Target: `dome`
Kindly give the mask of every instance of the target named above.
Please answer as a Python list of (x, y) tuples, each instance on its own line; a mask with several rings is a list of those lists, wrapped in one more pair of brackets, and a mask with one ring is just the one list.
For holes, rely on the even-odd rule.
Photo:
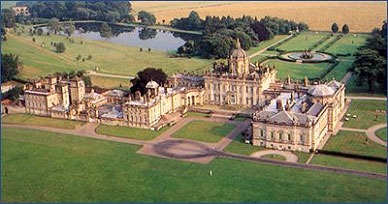
[(159, 88), (157, 87), (159, 86), (158, 83), (152, 80), (150, 81), (146, 84), (146, 88), (153, 89)]
[(247, 57), (247, 52), (246, 54), (245, 50), (242, 49), (238, 38), (236, 40), (236, 47), (232, 52), (232, 53), (231, 57), (234, 58), (243, 58)]
[(313, 96), (321, 96), (319, 97), (329, 96), (333, 95), (335, 92), (332, 88), (326, 85), (318, 85), (314, 86), (313, 85), (310, 89), (309, 87), (308, 94), (309, 94)]

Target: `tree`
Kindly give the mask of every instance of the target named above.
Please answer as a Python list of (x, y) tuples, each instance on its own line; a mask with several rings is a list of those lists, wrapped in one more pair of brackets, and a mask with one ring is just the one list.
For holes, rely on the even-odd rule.
[(13, 101), (17, 100), (22, 93), (23, 95), (23, 88), (21, 87), (14, 87), (14, 88), (6, 92), (1, 94), (1, 96), (2, 100), (7, 99), (9, 99)]
[(357, 56), (358, 56), (353, 65), (350, 71), (351, 71), (358, 76), (357, 80), (361, 83), (367, 83), (368, 87), (369, 87), (369, 91), (372, 91), (374, 83), (380, 79), (378, 78), (385, 77), (386, 58), (385, 60), (384, 57), (380, 56), (378, 52), (374, 50), (367, 48), (366, 48), (357, 52)]
[(60, 23), (59, 20), (60, 19), (55, 18), (51, 18), (53, 19), (50, 19), (48, 23), (48, 27), (50, 31), (55, 33), (56, 34), (60, 31), (61, 31), (62, 28)]
[(20, 63), (19, 58), (17, 55), (9, 54), (2, 54), (1, 57), (1, 82), (3, 83), (12, 80), (14, 76), (16, 76), (21, 68), (21, 61)]
[(43, 33), (43, 29), (42, 28), (38, 28), (37, 31), (37, 35), (41, 36)]
[(148, 82), (152, 80), (156, 82), (160, 85), (162, 85), (166, 82), (167, 78), (167, 74), (162, 71), (164, 70), (161, 69), (151, 68), (147, 68), (142, 71), (138, 72), (136, 77), (135, 78), (131, 80), (131, 82), (133, 85), (130, 90), (131, 90), (132, 93), (136, 93), (134, 92), (139, 91), (143, 94), (147, 93), (146, 92), (145, 87), (146, 86)]
[(257, 35), (260, 42), (263, 41), (271, 39), (273, 37), (272, 34), (264, 24), (259, 22), (256, 22), (252, 24), (251, 27), (253, 30)]
[(2, 23), (2, 27), (4, 26), (8, 28), (14, 27), (16, 22), (15, 16), (15, 12), (11, 9), (2, 9), (1, 12)]
[(156, 23), (156, 17), (152, 14), (148, 12), (144, 11), (140, 11), (138, 14), (138, 20), (140, 20), (143, 24), (148, 25), (152, 25)]
[(65, 28), (65, 32), (69, 37), (73, 34), (75, 30), (75, 26), (73, 22), (71, 21), (68, 23), (67, 24)]
[(342, 28), (342, 32), (345, 34), (349, 33), (349, 28), (347, 24), (344, 24)]
[(339, 29), (338, 25), (335, 23), (333, 23), (331, 29), (333, 33), (337, 33)]
[(110, 38), (112, 35), (112, 28), (105, 22), (103, 23), (102, 24), (100, 28), (100, 33), (101, 37)]
[(61, 53), (65, 52), (66, 48), (63, 42), (58, 42), (60, 43), (57, 43), (56, 47), (56, 51), (59, 53)]

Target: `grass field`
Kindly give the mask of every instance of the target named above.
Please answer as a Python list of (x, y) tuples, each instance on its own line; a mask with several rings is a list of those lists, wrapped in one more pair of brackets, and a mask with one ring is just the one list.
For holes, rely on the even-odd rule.
[(247, 52), (248, 55), (251, 55), (271, 45), (282, 40), (287, 37), (289, 36), (287, 35), (276, 35), (273, 39), (265, 41), (260, 43), (259, 46), (254, 47), (250, 48)]
[(386, 110), (386, 101), (370, 100), (353, 100), (352, 99), (350, 108), (349, 108), (347, 113), (351, 114), (351, 116), (356, 115), (357, 115), (357, 118), (354, 118), (350, 117), (349, 121), (344, 121), (344, 127), (367, 129), (375, 125), (388, 122), (387, 121), (385, 115), (380, 115), (382, 114), (377, 115), (377, 120), (375, 120), (376, 118), (375, 114), (375, 110)]
[(10, 114), (12, 115), (7, 115), (1, 119), (2, 123), (9, 124), (21, 124), (30, 125), (41, 126), (58, 128), (67, 129), (74, 129), (81, 126), (86, 123), (83, 122), (60, 119), (45, 117), (43, 117), (25, 114)]
[(120, 87), (120, 85), (123, 87), (130, 87), (131, 85), (131, 83), (129, 79), (115, 78), (111, 77), (93, 76), (94, 75), (90, 76), (91, 80), (93, 86), (97, 86), (105, 88), (113, 88)]
[(264, 60), (264, 59), (268, 57), (265, 55), (258, 55), (256, 56), (255, 56), (251, 58), (250, 57), (250, 62), (255, 64), (256, 62)]
[(168, 129), (170, 127), (164, 127), (158, 131), (154, 131), (147, 129), (136, 128), (130, 127), (120, 126), (100, 125), (96, 128), (96, 133), (100, 134), (105, 135), (120, 137), (132, 139), (145, 140), (151, 140), (158, 136)]
[(205, 142), (214, 143), (219, 141), (233, 130), (235, 126), (234, 124), (226, 123), (211, 122), (203, 121), (191, 121), (177, 131), (171, 135), (171, 137), (187, 139), (200, 141)]
[(325, 80), (328, 79), (329, 81), (333, 79), (334, 77), (337, 81), (341, 81), (344, 76), (345, 76), (348, 71), (348, 69), (352, 66), (353, 62), (345, 61), (340, 61), (338, 65), (333, 68), (323, 79)]
[(329, 65), (329, 63), (310, 64), (304, 63), (305, 64), (300, 64), (278, 60), (268, 60), (263, 64), (267, 64), (271, 66), (275, 65), (275, 70), (277, 70), (277, 78), (282, 79), (286, 79), (288, 75), (294, 80), (298, 79), (301, 82), (304, 78), (306, 76), (311, 79), (312, 78), (319, 78), (321, 74), (325, 72)]
[(357, 155), (378, 157), (385, 158), (387, 157), (386, 147), (373, 142), (369, 140), (367, 142), (367, 137), (365, 133), (354, 132), (348, 131), (339, 131), (337, 135), (331, 136), (329, 140), (324, 149), (330, 151), (334, 151)]
[[(34, 43), (28, 33), (28, 29), (26, 27), (24, 32), (20, 36), (11, 33), (7, 33), (8, 40), (2, 43), (2, 53), (13, 53), (19, 55), (24, 67), (19, 76), (23, 78), (34, 78), (40, 76), (45, 76), (50, 73), (74, 70), (93, 70), (98, 66), (100, 72), (105, 73), (135, 76), (138, 71), (148, 67), (162, 68), (168, 74), (172, 74), (178, 72), (211, 69), (212, 60), (195, 58), (172, 58), (165, 52), (156, 51), (146, 52), (140, 52), (138, 47), (130, 47), (103, 41), (92, 41), (80, 38), (74, 38), (75, 43), (70, 43), (64, 36), (54, 35), (49, 36), (45, 35), (39, 36), (35, 36), (36, 42)], [(60, 54), (55, 52), (54, 47), (50, 46), (50, 42), (64, 42), (66, 47), (66, 51)], [(84, 62), (75, 60), (78, 55), (87, 58), (90, 54), (93, 58)], [(45, 47), (40, 46), (44, 41)]]
[(387, 138), (387, 129), (386, 127), (381, 129), (380, 128), (377, 132), (376, 130), (376, 136), (377, 136), (383, 140), (385, 140), (386, 142)]
[(299, 35), (284, 43), (279, 46), (275, 47), (278, 49), (288, 51), (303, 50), (308, 49), (313, 45), (328, 35), (330, 35), (328, 33), (318, 32), (319, 33), (311, 32), (303, 32), (299, 34)]
[(357, 75), (353, 75), (349, 80), (347, 83), (346, 88), (346, 95), (348, 95), (353, 96), (351, 95), (360, 96), (375, 96), (382, 97), (386, 96), (386, 93), (377, 87), (374, 86), (372, 91), (373, 92), (369, 91), (369, 87), (365, 84), (363, 84), (359, 86), (356, 81), (358, 76)]
[(210, 114), (195, 112), (187, 112), (187, 115), (185, 116), (193, 116), (198, 117), (196, 116), (203, 117), (210, 117)]
[[(38, 131), (2, 128), (2, 202), (106, 202), (144, 202), (148, 203), (155, 202), (386, 202), (386, 182), (375, 179), (294, 168), (288, 168), (242, 161), (217, 158), (207, 165), (143, 155), (134, 153), (140, 148), (134, 145), (104, 141), (68, 135)], [(209, 170), (213, 170), (213, 177), (209, 176)]]
[(313, 51), (320, 50), (328, 44), (334, 40), (335, 40), (335, 39), (338, 34), (333, 34), (333, 36), (332, 36), (327, 40), (322, 43), (312, 50)]
[(387, 168), (386, 163), (373, 161), (364, 160), (348, 158), (336, 156), (319, 154), (316, 154), (311, 161), (310, 164), (314, 164), (326, 166), (338, 167), (348, 169), (357, 170), (361, 171), (377, 173), (386, 174), (387, 170)]
[(387, 2), (132, 2), (132, 8), (137, 12), (144, 10), (149, 11), (155, 15), (158, 23), (164, 21), (169, 22), (174, 18), (187, 17), (192, 10), (196, 10), (203, 20), (207, 15), (214, 16), (225, 16), (240, 17), (244, 15), (250, 15), (253, 17), (257, 16), (259, 19), (265, 16), (271, 16), (283, 18), (296, 21), (302, 21), (308, 24), (310, 29), (315, 30), (324, 30), (329, 31), (334, 21), (341, 28), (343, 24), (348, 24), (351, 32), (369, 32), (376, 27), (381, 27), (383, 21), (387, 18), (386, 10)]
[(356, 34), (355, 36), (352, 34), (347, 34), (336, 42), (326, 50), (324, 51), (327, 52), (328, 52), (332, 54), (345, 54), (352, 53), (350, 54), (356, 53), (357, 49), (358, 48), (364, 45), (368, 35)]

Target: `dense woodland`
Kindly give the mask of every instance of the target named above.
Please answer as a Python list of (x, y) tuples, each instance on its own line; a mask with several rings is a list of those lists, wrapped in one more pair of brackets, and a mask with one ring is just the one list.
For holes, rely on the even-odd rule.
[(174, 19), (170, 22), (172, 27), (186, 30), (203, 31), (203, 35), (201, 38), (190, 40), (184, 45), (178, 49), (178, 53), (190, 55), (199, 55), (208, 58), (226, 58), (235, 46), (235, 39), (239, 38), (242, 48), (246, 50), (253, 46), (257, 46), (262, 41), (268, 40), (279, 34), (289, 34), (290, 31), (303, 30), (308, 30), (308, 25), (301, 22), (299, 23), (280, 18), (267, 16), (259, 20), (250, 16), (243, 16), (240, 18), (233, 18), (229, 16), (217, 17), (219, 16), (207, 16), (204, 20), (200, 18), (196, 11), (192, 11), (187, 18)]

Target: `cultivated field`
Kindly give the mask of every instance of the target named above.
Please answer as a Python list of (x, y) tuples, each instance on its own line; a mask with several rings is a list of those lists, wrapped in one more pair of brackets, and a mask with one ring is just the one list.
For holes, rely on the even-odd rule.
[[(2, 128), (2, 202), (140, 202), (150, 203), (155, 202), (386, 202), (386, 182), (381, 180), (295, 168), (288, 168), (271, 165), (217, 158), (207, 165), (136, 154), (140, 147), (135, 145), (84, 138), (70, 135), (29, 130)], [(209, 176), (209, 170), (213, 170), (213, 176)]]
[(132, 6), (135, 12), (143, 10), (149, 11), (156, 15), (157, 22), (162, 22), (163, 18), (167, 23), (174, 18), (187, 17), (192, 10), (197, 11), (202, 19), (207, 15), (216, 16), (225, 16), (229, 15), (235, 17), (240, 17), (243, 15), (257, 16), (259, 18), (266, 16), (273, 16), (298, 21), (303, 21), (307, 23), (312, 30), (330, 30), (333, 22), (336, 22), (341, 28), (343, 24), (348, 24), (351, 32), (369, 32), (376, 27), (381, 27), (383, 21), (387, 18), (386, 12), (387, 2), (132, 2)]
[[(132, 47), (124, 46), (103, 41), (93, 41), (80, 38), (73, 38), (75, 43), (70, 43), (64, 36), (54, 35), (49, 36), (45, 35), (39, 36), (35, 35), (36, 42), (32, 42), (32, 38), (28, 33), (28, 28), (25, 28), (23, 33), (20, 36), (15, 33), (7, 32), (7, 41), (2, 43), (2, 53), (13, 53), (19, 55), (24, 67), (18, 77), (25, 78), (35, 78), (41, 76), (45, 76), (50, 73), (77, 70), (94, 70), (97, 66), (100, 72), (104, 73), (134, 76), (139, 71), (149, 67), (161, 68), (168, 74), (172, 74), (177, 72), (201, 70), (211, 69), (213, 60), (193, 58), (171, 58), (167, 52), (151, 51), (152, 52), (145, 51), (141, 52), (138, 47)], [(63, 53), (56, 53), (54, 47), (50, 45), (53, 42), (64, 42), (67, 50)], [(83, 62), (82, 60), (77, 61), (76, 57), (80, 54), (82, 58), (87, 58), (90, 54), (92, 57), (91, 61), (87, 59)], [(16, 32), (21, 32), (21, 28)]]

